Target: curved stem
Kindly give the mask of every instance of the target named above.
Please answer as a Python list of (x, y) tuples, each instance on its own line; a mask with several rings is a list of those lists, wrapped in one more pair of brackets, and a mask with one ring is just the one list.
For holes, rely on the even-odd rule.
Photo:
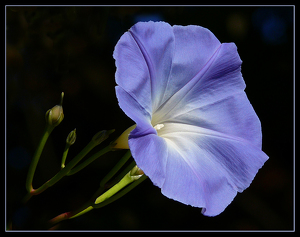
[(131, 156), (131, 154), (130, 150), (125, 153), (125, 154), (114, 167), (101, 181), (100, 183), (100, 187), (104, 187), (107, 182), (119, 171), (128, 160)]
[(47, 140), (54, 128), (54, 126), (46, 125), (46, 127), (42, 137), (36, 150), (32, 160), (29, 168), (27, 177), (26, 182), (26, 188), (28, 192), (32, 192), (33, 191), (33, 187), (32, 185), (33, 179), (37, 165), (39, 161), (40, 157), (45, 145)]
[(65, 168), (65, 163), (67, 156), (70, 146), (70, 144), (66, 143), (66, 144), (62, 157), (61, 163), (61, 167), (62, 169)]
[(117, 200), (126, 194), (134, 188), (143, 181), (147, 179), (147, 177), (146, 175), (142, 175), (139, 179), (135, 181), (130, 185), (119, 192), (113, 196), (111, 198), (104, 201), (100, 203), (96, 204), (96, 203), (91, 206), (96, 209), (97, 209), (105, 206)]
[(34, 195), (40, 194), (42, 192), (53, 185), (70, 172), (71, 169), (83, 158), (87, 155), (87, 153), (91, 151), (97, 144), (95, 144), (92, 140), (79, 154), (68, 163), (65, 167), (49, 180), (37, 189), (32, 189), (30, 192), (31, 196)]
[(81, 208), (76, 211), (72, 212), (68, 212), (61, 214), (54, 218), (50, 220), (50, 223), (54, 224), (63, 220), (75, 218), (84, 214), (95, 208), (96, 209), (103, 207), (117, 200), (126, 194), (147, 178), (145, 174), (141, 176), (137, 179), (133, 177), (129, 177), (131, 173), (132, 167), (132, 165), (135, 166), (135, 162), (133, 162), (124, 170), (127, 170), (126, 174), (119, 182), (106, 192), (99, 196), (99, 192), (103, 190), (105, 188), (101, 187), (97, 190), (97, 191), (94, 196), (99, 197), (91, 200), (96, 200), (94, 201), (90, 201), (84, 204)]
[[(88, 212), (94, 208), (100, 208), (105, 206), (117, 200), (126, 194), (143, 181), (148, 177), (144, 175), (142, 175), (139, 179), (135, 180), (131, 175), (129, 171), (120, 181), (110, 189), (95, 200), (95, 203), (76, 214), (68, 218), (72, 219), (82, 215)], [(129, 185), (129, 184), (133, 182), (135, 182), (133, 184)], [(125, 186), (130, 185), (127, 187)], [(119, 190), (124, 189), (121, 191)]]
[[(100, 186), (100, 187), (94, 194), (90, 200), (94, 200), (92, 201), (90, 201), (90, 205), (86, 206), (87, 207), (93, 204), (97, 197), (101, 195), (105, 189), (109, 189), (110, 188), (120, 181), (127, 173), (133, 169), (136, 164), (135, 161), (133, 161), (115, 178), (114, 179), (114, 180), (108, 183), (103, 184), (103, 186)], [(82, 208), (81, 210), (83, 210)]]
[(129, 171), (133, 169), (136, 164), (137, 163), (133, 160), (126, 168), (123, 168), (125, 169), (112, 180), (114, 181), (108, 182), (103, 186), (103, 188), (107, 187), (105, 188), (109, 188), (111, 187), (121, 180)]
[(89, 158), (81, 164), (76, 167), (68, 172), (66, 175), (69, 176), (74, 174), (78, 172), (84, 168), (98, 158), (108, 152), (112, 150), (110, 145), (106, 147), (100, 151), (96, 153)]

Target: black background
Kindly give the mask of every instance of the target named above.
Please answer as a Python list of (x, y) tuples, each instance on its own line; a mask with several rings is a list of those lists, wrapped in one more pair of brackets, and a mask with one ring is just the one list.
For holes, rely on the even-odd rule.
[[(85, 7), (8, 7), (6, 9), (6, 221), (8, 230), (46, 230), (52, 228), (58, 230), (289, 230), (293, 229), (293, 17), (293, 7), (240, 6), (214, 7), (203, 6), (157, 7), (126, 6), (112, 7), (95, 6)], [(201, 214), (201, 209), (188, 206), (164, 197), (149, 179), (117, 201), (103, 208), (92, 211), (80, 217), (63, 222), (53, 227), (48, 225), (48, 220), (63, 212), (74, 210), (89, 199), (99, 187), (99, 182), (125, 152), (123, 151), (110, 152), (76, 175), (64, 178), (58, 183), (24, 205), (21, 201), (26, 194), (25, 181), (29, 164), (45, 126), (44, 113), (59, 102), (61, 91), (65, 93), (63, 106), (65, 117), (62, 123), (53, 132), (47, 143), (36, 172), (33, 184), (36, 188), (52, 177), (60, 168), (60, 160), (68, 133), (76, 127), (78, 139), (69, 151), (68, 160), (75, 156), (89, 141), (96, 132), (105, 129), (117, 129), (111, 138), (115, 138), (133, 123), (118, 106), (114, 88), (115, 63), (112, 55), (115, 45), (122, 34), (138, 21), (162, 20), (174, 25), (200, 25), (211, 30), (221, 42), (235, 42), (242, 60), (242, 74), (247, 85), (246, 92), (262, 123), (263, 139), (263, 150), (270, 158), (258, 173), (250, 187), (236, 197), (223, 213), (215, 217), (206, 217)], [(98, 151), (109, 141), (93, 151)]]

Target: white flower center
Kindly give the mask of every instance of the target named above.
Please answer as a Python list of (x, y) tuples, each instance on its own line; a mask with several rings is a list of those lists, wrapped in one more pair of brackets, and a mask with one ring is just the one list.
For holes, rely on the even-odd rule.
[(157, 131), (164, 127), (164, 124), (158, 124), (154, 126), (154, 129)]

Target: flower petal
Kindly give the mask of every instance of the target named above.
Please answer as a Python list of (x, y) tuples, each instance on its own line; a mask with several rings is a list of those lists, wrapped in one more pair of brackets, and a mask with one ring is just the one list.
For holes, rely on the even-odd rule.
[(126, 115), (136, 122), (137, 126), (133, 131), (134, 131), (136, 136), (147, 134), (157, 134), (155, 130), (152, 126), (151, 123), (151, 115), (137, 102), (133, 96), (132, 96), (122, 88), (120, 86), (116, 86), (116, 88), (115, 88), (120, 108), (124, 111)]
[[(130, 135), (129, 144), (132, 155), (134, 158), (138, 167), (140, 167), (145, 173), (150, 178), (153, 183), (159, 187), (161, 187), (165, 179), (166, 172), (165, 172), (167, 157), (167, 145), (164, 139), (154, 134), (148, 134), (148, 135), (137, 137)], [(145, 171), (141, 167), (144, 167)]]
[(116, 75), (116, 83), (126, 91), (143, 107), (151, 114), (153, 106), (159, 102), (162, 95), (168, 79), (171, 67), (174, 45), (174, 36), (172, 28), (168, 23), (162, 22), (139, 22), (121, 37), (115, 48), (113, 55), (116, 61), (117, 70)]
[(174, 115), (166, 121), (192, 125), (198, 127), (204, 128), (224, 134), (224, 135), (242, 139), (247, 140), (251, 145), (261, 149), (262, 145), (262, 140), (261, 123), (247, 97), (243, 90), (242, 92), (232, 95), (208, 105), (198, 107), (200, 102), (196, 101), (189, 103), (184, 107), (182, 108), (182, 112), (174, 113)]
[(214, 34), (207, 29), (199, 26), (190, 25), (185, 27), (176, 25), (172, 27), (167, 23), (163, 22), (153, 22), (140, 22), (136, 24), (127, 32), (121, 37), (116, 46), (113, 55), (116, 61), (117, 70), (116, 75), (116, 80), (117, 84), (130, 94), (151, 114), (153, 108), (155, 110), (164, 103), (193, 78), (204, 68), (221, 44)]
[(186, 85), (170, 98), (168, 102), (163, 105), (153, 116), (152, 121), (153, 124), (168, 122), (180, 122), (193, 125), (211, 129), (226, 134), (243, 138), (247, 140), (261, 148), (261, 127), (260, 122), (244, 91), (245, 85), (242, 75), (240, 71), (241, 61), (235, 45), (231, 43), (221, 45), (215, 54), (206, 65), (202, 72), (198, 74)]
[(194, 126), (174, 123), (166, 123), (164, 127), (158, 131), (158, 136), (152, 134), (147, 136), (128, 140), (130, 147), (137, 164), (154, 183), (161, 188), (163, 194), (172, 199), (194, 206), (203, 208), (203, 214), (210, 216), (215, 216), (222, 212), (233, 199), (237, 193), (242, 191), (249, 186), (258, 170), (268, 158), (261, 150), (253, 146), (245, 140), (238, 139), (205, 129)]
[(172, 61), (172, 66), (171, 73), (168, 79), (167, 89), (165, 87), (165, 92), (161, 104), (165, 103), (172, 96), (183, 87), (190, 82), (190, 80), (196, 76), (200, 72), (201, 72), (207, 63), (209, 61), (221, 44), (212, 32), (207, 29), (200, 26), (191, 25), (187, 26), (180, 26), (174, 25), (173, 29), (175, 40), (175, 52)]
[(139, 46), (140, 49), (148, 66), (149, 70), (151, 87), (152, 103), (152, 108), (156, 108), (162, 99), (163, 93), (167, 85), (170, 72), (172, 64), (172, 60), (174, 52), (174, 36), (173, 29), (168, 23), (162, 22), (140, 22), (134, 25), (129, 31)]
[(199, 73), (198, 73), (186, 84), (181, 88), (179, 88), (177, 92), (156, 111), (154, 121), (160, 122), (167, 120), (191, 110), (210, 104), (212, 104), (234, 94), (244, 91), (245, 85), (241, 72), (241, 61), (236, 48), (235, 44), (231, 43), (222, 44), (214, 53)]

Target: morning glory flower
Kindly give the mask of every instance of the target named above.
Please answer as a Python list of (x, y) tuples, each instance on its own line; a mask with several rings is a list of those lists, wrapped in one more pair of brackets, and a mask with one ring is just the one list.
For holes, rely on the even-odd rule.
[(170, 198), (189, 205), (202, 208), (202, 214), (209, 216), (214, 216), (219, 214), (231, 203), (237, 192), (241, 192), (249, 186), (256, 174), (268, 157), (262, 150), (262, 137), (260, 120), (257, 116), (244, 91), (245, 85), (241, 72), (241, 61), (235, 43), (221, 43), (208, 29), (198, 26), (191, 25), (187, 26), (170, 25), (164, 22), (139, 22), (122, 35), (116, 46), (113, 54), (116, 64), (116, 93), (120, 108), (137, 124), (126, 131), (129, 136), (124, 144), (116, 144), (120, 148), (129, 148), (136, 163), (166, 197)]

